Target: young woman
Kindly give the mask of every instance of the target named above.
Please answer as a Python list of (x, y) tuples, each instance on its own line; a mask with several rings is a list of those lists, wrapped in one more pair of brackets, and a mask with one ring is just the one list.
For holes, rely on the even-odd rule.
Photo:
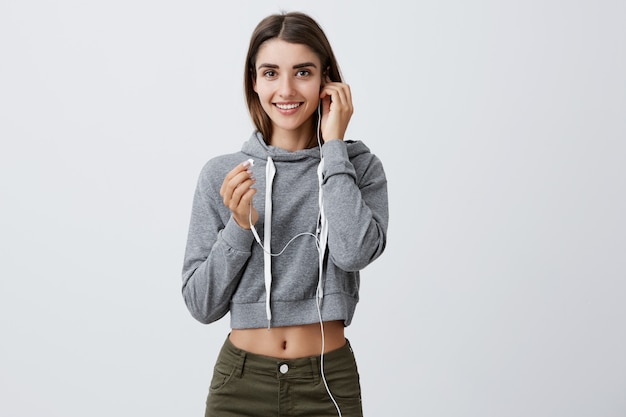
[(256, 129), (239, 152), (213, 158), (202, 168), (195, 193), (183, 270), (183, 296), (192, 316), (204, 324), (213, 322), (230, 313), (231, 330), (217, 359), (206, 405), (206, 416), (362, 416), (361, 395), (356, 362), (343, 330), (351, 323), (359, 295), (359, 271), (378, 258), (385, 249), (388, 218), (387, 182), (381, 161), (361, 142), (343, 140), (353, 111), (350, 87), (342, 82), (339, 67), (327, 38), (318, 24), (308, 15), (294, 12), (272, 15), (262, 20), (252, 34), (244, 72), (246, 100)]

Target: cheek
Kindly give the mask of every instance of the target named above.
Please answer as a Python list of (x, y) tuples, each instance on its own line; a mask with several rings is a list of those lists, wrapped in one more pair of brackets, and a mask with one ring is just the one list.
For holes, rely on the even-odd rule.
[(317, 97), (319, 98), (320, 93), (323, 87), (323, 84), (321, 83), (313, 83), (308, 90), (308, 94), (312, 97)]
[(261, 89), (257, 89), (256, 91), (260, 104), (265, 108), (269, 105), (268, 101), (271, 101), (271, 95), (268, 95), (267, 92), (266, 92)]
[(271, 96), (271, 93), (267, 87), (263, 82), (259, 82), (261, 83), (255, 83), (254, 86), (254, 90), (257, 94), (260, 100), (263, 101), (267, 99), (267, 98)]
[(271, 99), (272, 95), (270, 94), (262, 88), (257, 87), (255, 90), (257, 94), (258, 99), (261, 106), (266, 112), (269, 112), (272, 106), (271, 101)]

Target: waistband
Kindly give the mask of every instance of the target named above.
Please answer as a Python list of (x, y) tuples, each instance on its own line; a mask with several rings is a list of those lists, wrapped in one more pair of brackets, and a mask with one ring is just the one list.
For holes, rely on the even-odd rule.
[(248, 352), (234, 346), (228, 337), (221, 349), (218, 360), (235, 367), (235, 375), (240, 377), (247, 373), (263, 374), (269, 376), (274, 376), (278, 379), (299, 378), (319, 379), (321, 372), (322, 358), (325, 373), (335, 370), (350, 368), (356, 365), (352, 349), (348, 339), (343, 347), (334, 350), (321, 355), (312, 356), (294, 359), (283, 359), (260, 355)]

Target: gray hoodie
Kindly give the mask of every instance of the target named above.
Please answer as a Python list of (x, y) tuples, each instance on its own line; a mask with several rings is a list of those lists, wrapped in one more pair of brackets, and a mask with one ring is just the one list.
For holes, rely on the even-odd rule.
[[(317, 170), (320, 163), (319, 147), (292, 152), (266, 145), (260, 133), (254, 133), (239, 152), (215, 157), (207, 162), (200, 173), (194, 198), (183, 268), (183, 297), (192, 316), (203, 323), (211, 323), (223, 317), (230, 311), (231, 329), (309, 324), (319, 321), (317, 305), (320, 300), (322, 320), (343, 320), (346, 327), (350, 324), (359, 298), (360, 271), (383, 253), (385, 247), (388, 221), (387, 181), (381, 161), (360, 141), (330, 141), (322, 146), (324, 161), (319, 182)], [(251, 230), (244, 229), (235, 222), (219, 193), (224, 177), (234, 167), (249, 158), (254, 160), (253, 170), (257, 191), (253, 203), (260, 216), (255, 228), (273, 255), (266, 254)], [(322, 205), (327, 224), (327, 247), (319, 247), (320, 225), (319, 186), (323, 196)], [(266, 193), (271, 203), (271, 231), (268, 237), (265, 232)], [(276, 173), (273, 179), (266, 185), (266, 170), (272, 160)], [(319, 273), (320, 260), (324, 270)], [(324, 294), (321, 300), (315, 296)]]

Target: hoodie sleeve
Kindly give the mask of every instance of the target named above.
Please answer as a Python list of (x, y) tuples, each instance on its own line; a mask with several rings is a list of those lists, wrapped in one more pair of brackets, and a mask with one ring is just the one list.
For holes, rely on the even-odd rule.
[(385, 248), (388, 222), (388, 201), (386, 176), (381, 161), (368, 151), (355, 156), (351, 161), (348, 155), (346, 142), (335, 140), (323, 144), (324, 166), (322, 186), (324, 194), (324, 208), (329, 226), (328, 242), (329, 254), (335, 265), (346, 271), (357, 271), (363, 269), (383, 253)]
[(198, 181), (193, 201), (191, 217), (182, 273), (183, 282), (182, 293), (187, 307), (194, 318), (203, 323), (211, 323), (223, 317), (229, 311), (231, 298), (237, 286), (250, 255), (253, 238), (252, 234), (238, 225), (232, 218), (227, 217), (229, 212), (220, 199), (217, 190), (211, 187), (209, 171), (205, 165)]

